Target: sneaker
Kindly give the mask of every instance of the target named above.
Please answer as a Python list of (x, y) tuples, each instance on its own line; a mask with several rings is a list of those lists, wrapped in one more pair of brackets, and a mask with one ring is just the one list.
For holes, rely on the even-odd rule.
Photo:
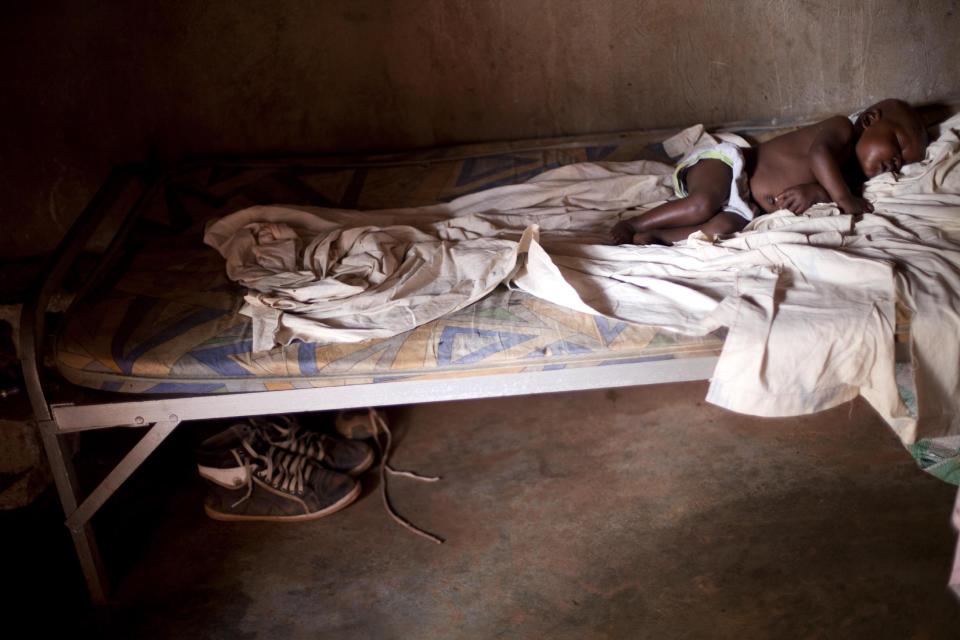
[(375, 438), (378, 434), (378, 428), (375, 421), (379, 415), (374, 407), (361, 409), (341, 410), (336, 414), (334, 424), (339, 434), (345, 438), (352, 439), (362, 439)]
[(315, 460), (328, 469), (350, 475), (358, 475), (369, 469), (374, 460), (374, 453), (370, 446), (362, 442), (335, 438), (303, 427), (295, 418), (285, 416), (269, 419), (251, 417), (250, 422), (263, 438), (271, 445), (288, 450)]
[(250, 425), (238, 424), (204, 441), (197, 451), (198, 469), (209, 488), (205, 509), (208, 516), (216, 520), (233, 521), (300, 521), (321, 518), (340, 510), (352, 503), (360, 495), (360, 485), (350, 477), (323, 468), (313, 459), (270, 445)]

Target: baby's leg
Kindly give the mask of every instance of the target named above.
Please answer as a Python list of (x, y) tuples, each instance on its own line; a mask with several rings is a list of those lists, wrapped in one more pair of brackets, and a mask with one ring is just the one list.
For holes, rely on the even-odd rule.
[(633, 244), (663, 244), (668, 245), (683, 240), (696, 231), (702, 231), (708, 235), (727, 235), (740, 231), (748, 222), (741, 216), (730, 212), (722, 211), (711, 218), (704, 224), (653, 230), (634, 234)]
[(695, 226), (705, 223), (720, 211), (723, 205), (729, 198), (732, 179), (732, 169), (721, 160), (703, 159), (688, 169), (685, 176), (688, 195), (683, 198), (665, 203), (635, 218), (617, 223), (611, 234), (615, 242), (626, 243), (635, 234), (643, 234), (666, 229)]

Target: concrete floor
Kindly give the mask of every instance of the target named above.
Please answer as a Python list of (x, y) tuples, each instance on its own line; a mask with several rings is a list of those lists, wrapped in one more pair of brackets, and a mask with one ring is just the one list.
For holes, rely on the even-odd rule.
[[(117, 576), (117, 604), (110, 613), (109, 630), (124, 637), (285, 638), (958, 638), (960, 608), (945, 588), (955, 539), (948, 520), (955, 489), (923, 474), (866, 404), (859, 401), (810, 417), (772, 420), (738, 416), (703, 403), (705, 382), (650, 387), (394, 408), (388, 415), (401, 437), (394, 464), (444, 476), (436, 485), (397, 479), (390, 482), (394, 504), (412, 521), (448, 539), (441, 547), (407, 533), (385, 516), (370, 473), (365, 497), (345, 511), (317, 522), (292, 525), (217, 523), (202, 516), (202, 487), (190, 468), (193, 443), (217, 425), (186, 426), (175, 434), (98, 519), (107, 559)], [(75, 574), (58, 583), (65, 589), (77, 587)]]

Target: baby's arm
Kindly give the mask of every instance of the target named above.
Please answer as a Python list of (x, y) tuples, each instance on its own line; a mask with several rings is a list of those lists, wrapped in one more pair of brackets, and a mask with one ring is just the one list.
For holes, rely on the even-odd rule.
[(853, 124), (844, 116), (836, 116), (818, 124), (814, 139), (809, 150), (810, 170), (829, 195), (844, 213), (851, 214), (873, 211), (872, 205), (864, 199), (853, 196), (843, 178), (838, 159), (846, 155), (852, 142), (854, 133)]
[(796, 185), (788, 188), (775, 197), (774, 201), (776, 205), (782, 209), (786, 209), (795, 214), (801, 214), (814, 205), (818, 203), (830, 202), (831, 198), (824, 188), (817, 181), (804, 184)]

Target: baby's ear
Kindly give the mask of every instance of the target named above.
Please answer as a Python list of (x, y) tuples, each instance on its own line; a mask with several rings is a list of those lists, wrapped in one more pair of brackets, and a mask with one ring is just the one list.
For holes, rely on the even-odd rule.
[(871, 108), (864, 111), (859, 117), (860, 125), (865, 128), (871, 126), (879, 120), (882, 114), (878, 108)]

